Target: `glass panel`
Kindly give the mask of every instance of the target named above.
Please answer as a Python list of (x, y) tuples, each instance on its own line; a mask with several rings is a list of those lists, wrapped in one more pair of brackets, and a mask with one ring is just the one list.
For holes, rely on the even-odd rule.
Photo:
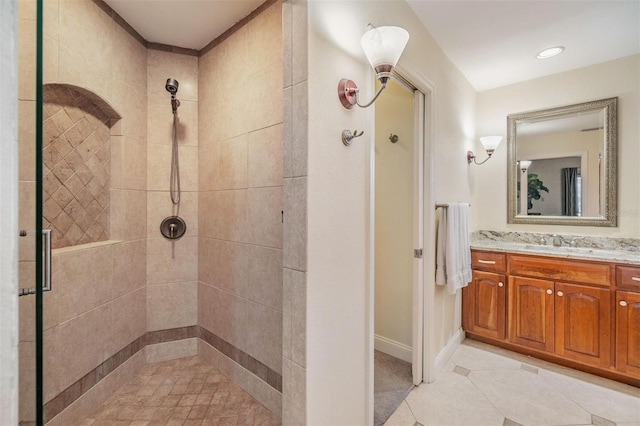
[(42, 424), (41, 398), (38, 390), (41, 386), (42, 370), (38, 361), (41, 356), (42, 328), (38, 325), (42, 321), (41, 296), (35, 294), (35, 289), (42, 285), (42, 258), (36, 254), (42, 251), (41, 216), (41, 171), (38, 137), (41, 133), (41, 126), (36, 126), (41, 119), (41, 75), (40, 56), (37, 42), (42, 33), (42, 15), (39, 11), (41, 0), (19, 0), (18, 5), (18, 79), (19, 201), (19, 286), (20, 290), (19, 307), (20, 322), (19, 337), (19, 420), (21, 425)]

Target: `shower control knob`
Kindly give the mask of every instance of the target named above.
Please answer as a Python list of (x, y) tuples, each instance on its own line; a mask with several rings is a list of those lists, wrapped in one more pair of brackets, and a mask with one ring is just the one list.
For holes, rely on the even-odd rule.
[(163, 220), (160, 226), (160, 230), (163, 236), (168, 239), (173, 240), (181, 238), (185, 234), (186, 230), (186, 224), (183, 219), (177, 216), (169, 216)]

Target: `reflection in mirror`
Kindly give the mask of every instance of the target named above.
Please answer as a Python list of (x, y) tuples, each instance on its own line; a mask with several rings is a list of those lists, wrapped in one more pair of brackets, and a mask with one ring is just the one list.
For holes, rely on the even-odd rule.
[(616, 226), (616, 97), (592, 102), (544, 110), (508, 115), (509, 182), (508, 205), (509, 223), (528, 223), (609, 226)]

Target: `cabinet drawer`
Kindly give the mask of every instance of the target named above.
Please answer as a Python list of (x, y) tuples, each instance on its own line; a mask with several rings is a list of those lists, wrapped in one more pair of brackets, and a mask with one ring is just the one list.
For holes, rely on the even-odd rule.
[(624, 288), (628, 289), (632, 291), (636, 291), (640, 292), (640, 267), (617, 266), (616, 268), (617, 288)]
[(506, 255), (504, 254), (492, 252), (472, 251), (471, 254), (472, 269), (476, 270), (480, 270), (494, 272), (506, 272)]
[(518, 275), (536, 277), (558, 281), (569, 281), (590, 284), (607, 287), (611, 286), (611, 266), (606, 264), (588, 262), (572, 260), (564, 260), (529, 256), (509, 255), (509, 270), (511, 275)]

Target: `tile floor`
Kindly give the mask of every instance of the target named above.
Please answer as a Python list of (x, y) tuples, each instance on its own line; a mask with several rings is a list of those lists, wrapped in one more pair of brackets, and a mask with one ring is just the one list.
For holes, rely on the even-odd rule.
[(81, 422), (78, 426), (127, 426), (164, 425), (168, 426), (189, 425), (255, 425), (276, 426), (281, 424), (280, 419), (207, 362), (196, 356), (146, 365), (131, 382), (118, 390), (91, 416)]
[(384, 425), (390, 426), (443, 425), (480, 425), (484, 426), (553, 425), (640, 426), (640, 389), (568, 369), (467, 339), (456, 351), (446, 367), (433, 383), (420, 385), (412, 391)]

